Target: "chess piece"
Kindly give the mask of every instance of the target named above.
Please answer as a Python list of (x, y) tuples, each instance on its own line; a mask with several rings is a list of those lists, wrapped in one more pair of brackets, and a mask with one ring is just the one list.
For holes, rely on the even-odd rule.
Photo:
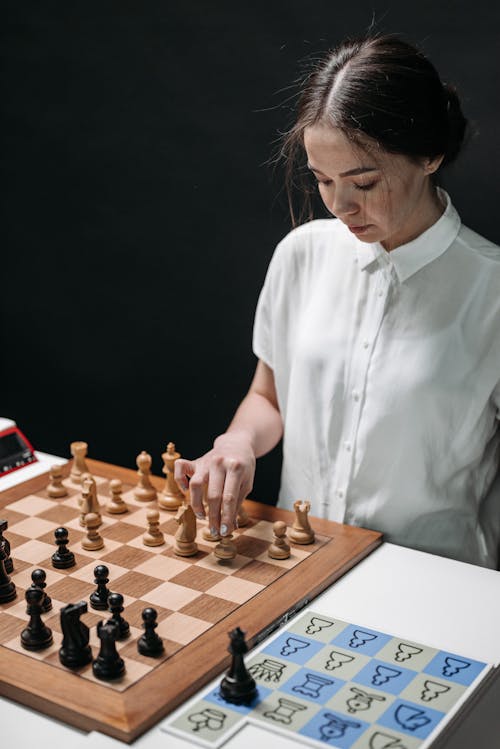
[(122, 497), (122, 482), (118, 479), (114, 479), (110, 481), (111, 498), (106, 507), (107, 512), (114, 514), (119, 514), (128, 512), (128, 508)]
[(111, 621), (114, 621), (118, 626), (118, 631), (117, 640), (126, 639), (130, 634), (130, 627), (128, 622), (121, 615), (124, 610), (124, 604), (123, 606), (124, 599), (122, 595), (118, 593), (110, 593), (108, 597), (108, 607), (112, 614)]
[(8, 520), (0, 520), (0, 547), (4, 546), (2, 547), (6, 550), (7, 557), (5, 561), (5, 570), (9, 575), (13, 572), (14, 568), (13, 561), (10, 555), (10, 543), (7, 538), (3, 536), (4, 531), (8, 528)]
[(32, 582), (31, 587), (35, 587), (41, 589), (44, 594), (42, 602), (42, 609), (44, 613), (49, 612), (52, 608), (52, 601), (48, 594), (46, 593), (45, 589), (47, 584), (46, 581), (46, 571), (40, 568), (34, 569), (31, 574), (31, 578)]
[(7, 553), (4, 546), (0, 544), (0, 604), (7, 603), (15, 599), (17, 594), (15, 583), (11, 579), (5, 568), (5, 562), (7, 558)]
[(88, 449), (88, 443), (81, 441), (76, 441), (71, 443), (70, 448), (71, 454), (73, 457), (73, 462), (70, 473), (70, 480), (74, 483), (81, 484), (83, 474), (88, 473), (88, 469), (85, 458), (86, 458)]
[(222, 536), (220, 542), (215, 546), (214, 551), (215, 556), (219, 559), (224, 560), (230, 560), (235, 558), (237, 554), (237, 550), (236, 546), (233, 541), (233, 534), (229, 534), (225, 536)]
[(99, 516), (95, 513), (86, 513), (85, 518), (86, 536), (82, 538), (81, 543), (83, 549), (90, 551), (95, 551), (104, 548), (104, 541), (97, 529), (101, 523)]
[(89, 597), (91, 607), (98, 610), (108, 610), (108, 598), (110, 594), (107, 584), (109, 581), (109, 569), (104, 565), (97, 565), (94, 569), (95, 584), (97, 585), (97, 588)]
[(220, 695), (227, 702), (238, 705), (249, 705), (258, 695), (256, 682), (246, 668), (244, 661), (244, 655), (248, 650), (244, 637), (244, 632), (238, 627), (229, 633), (230, 640), (230, 644), (228, 649), (232, 656), (232, 660), (229, 670), (222, 680), (220, 686)]
[(164, 648), (163, 641), (155, 631), (157, 624), (157, 613), (155, 609), (147, 607), (142, 611), (143, 627), (145, 631), (143, 635), (138, 640), (137, 647), (140, 654), (145, 656), (156, 657), (164, 653)]
[(152, 547), (161, 545), (165, 543), (164, 535), (159, 528), (159, 511), (151, 508), (147, 513), (147, 518), (148, 528), (143, 537), (143, 542), (146, 546), (150, 546)]
[(119, 632), (119, 627), (112, 619), (105, 622), (100, 621), (97, 625), (97, 634), (101, 642), (100, 650), (97, 658), (93, 661), (92, 668), (94, 676), (98, 679), (108, 681), (121, 677), (125, 672), (125, 663), (116, 650), (116, 642)]
[(52, 631), (43, 622), (41, 616), (42, 613), (43, 599), (45, 595), (44, 591), (39, 588), (30, 587), (25, 591), (25, 596), (27, 604), (27, 612), (30, 617), (28, 625), (21, 633), (21, 644), (24, 648), (32, 651), (36, 651), (44, 649), (50, 646), (53, 641)]
[(298, 500), (294, 502), (295, 518), (291, 529), (289, 533), (289, 537), (292, 542), (303, 545), (313, 543), (315, 539), (314, 533), (309, 523), (308, 516), (310, 509), (310, 502)]
[(138, 470), (139, 481), (134, 491), (134, 496), (137, 500), (144, 501), (151, 501), (157, 498), (157, 493), (151, 482), (151, 470), (152, 458), (146, 451), (142, 451), (137, 457), (136, 462)]
[(76, 604), (69, 604), (63, 607), (60, 611), (60, 619), (63, 636), (62, 645), (59, 651), (59, 659), (62, 664), (68, 668), (75, 669), (82, 667), (91, 662), (92, 658), (92, 652), (89, 643), (89, 627), (80, 621), (80, 616), (88, 610), (87, 604), (84, 600)]
[(273, 530), (274, 536), (273, 541), (268, 548), (268, 556), (273, 559), (286, 559), (290, 557), (290, 547), (286, 539), (287, 527), (285, 522), (281, 521), (276, 521), (273, 526)]
[(196, 536), (196, 519), (193, 511), (191, 505), (183, 505), (179, 509), (175, 519), (180, 526), (175, 535), (174, 553), (181, 556), (194, 556), (198, 551), (198, 547), (195, 540)]
[(89, 474), (87, 474), (82, 477), (82, 486), (81, 497), (79, 501), (80, 509), (80, 515), (79, 522), (81, 526), (86, 526), (85, 520), (85, 516), (90, 513), (96, 514), (99, 520), (98, 527), (102, 524), (102, 519), (100, 511), (100, 505), (97, 494), (97, 485), (95, 479)]
[(68, 569), (76, 564), (74, 553), (67, 548), (68, 538), (68, 529), (61, 527), (54, 530), (55, 542), (58, 547), (57, 551), (51, 556), (52, 566), (57, 569)]
[(184, 502), (184, 496), (182, 492), (175, 481), (174, 474), (174, 465), (176, 460), (180, 457), (180, 453), (176, 452), (174, 443), (169, 442), (167, 446), (166, 451), (161, 455), (164, 463), (162, 470), (166, 477), (166, 481), (163, 489), (158, 498), (158, 505), (162, 508), (171, 511), (176, 511)]
[(209, 528), (211, 527), (207, 527), (202, 530), (202, 538), (207, 541), (212, 542), (218, 542), (221, 540), (221, 536), (218, 532), (214, 532)]
[(68, 490), (63, 484), (63, 479), (62, 466), (58, 465), (53, 465), (49, 472), (50, 482), (47, 487), (48, 496), (52, 498), (60, 498), (68, 495)]

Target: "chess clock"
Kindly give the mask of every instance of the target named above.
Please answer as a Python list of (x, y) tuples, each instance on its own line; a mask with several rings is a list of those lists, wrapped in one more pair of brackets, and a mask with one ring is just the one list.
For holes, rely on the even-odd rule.
[(17, 470), (27, 465), (38, 461), (32, 446), (26, 437), (17, 426), (13, 420), (0, 417), (0, 477)]

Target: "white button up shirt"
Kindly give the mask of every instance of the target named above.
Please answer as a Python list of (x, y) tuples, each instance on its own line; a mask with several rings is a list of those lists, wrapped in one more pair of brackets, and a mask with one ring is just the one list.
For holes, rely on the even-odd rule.
[(336, 218), (312, 221), (290, 232), (276, 248), (258, 303), (254, 329), (254, 353), (272, 368), (284, 427), (282, 478), (279, 505), (291, 509), (296, 498), (311, 500), (313, 515), (382, 531), (388, 541), (495, 568), (500, 536), (500, 478), (498, 474), (500, 443), (500, 248), (464, 226), (445, 192), (440, 192), (448, 205), (441, 218), (418, 238), (387, 253), (379, 243), (362, 243)]

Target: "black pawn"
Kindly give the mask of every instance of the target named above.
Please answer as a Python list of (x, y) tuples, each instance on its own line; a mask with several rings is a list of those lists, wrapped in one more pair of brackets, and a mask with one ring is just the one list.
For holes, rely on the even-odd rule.
[(61, 627), (63, 634), (62, 646), (59, 651), (59, 658), (61, 663), (65, 666), (72, 669), (80, 668), (91, 662), (92, 658), (92, 653), (89, 643), (89, 627), (80, 621), (80, 616), (88, 610), (87, 604), (84, 600), (76, 604), (69, 604), (62, 608), (60, 612)]
[(249, 705), (258, 695), (256, 684), (252, 676), (248, 672), (244, 663), (244, 655), (248, 650), (244, 637), (244, 632), (238, 627), (229, 633), (230, 641), (228, 649), (232, 656), (232, 661), (228, 672), (221, 682), (220, 687), (220, 693), (224, 700), (230, 703), (239, 705), (244, 704)]
[(55, 551), (51, 558), (53, 567), (59, 569), (66, 569), (75, 565), (75, 557), (73, 552), (67, 549), (68, 537), (68, 529), (61, 527), (55, 530), (55, 542), (59, 548)]
[(157, 613), (155, 609), (147, 607), (142, 611), (143, 627), (145, 631), (143, 635), (139, 638), (137, 646), (140, 654), (151, 657), (156, 657), (164, 653), (164, 646), (162, 640), (155, 631), (157, 624)]
[(0, 603), (8, 603), (16, 598), (16, 587), (13, 581), (11, 581), (10, 577), (5, 568), (5, 562), (7, 558), (7, 553), (4, 547), (0, 545)]
[(124, 610), (123, 604), (124, 600), (122, 595), (118, 593), (110, 593), (108, 597), (108, 607), (112, 614), (111, 621), (113, 621), (117, 624), (119, 629), (118, 640), (126, 639), (130, 634), (130, 630), (129, 623), (120, 615)]
[(92, 667), (94, 675), (99, 679), (107, 681), (121, 677), (125, 671), (125, 665), (123, 660), (119, 655), (116, 649), (116, 640), (119, 633), (119, 627), (112, 619), (103, 623), (102, 621), (97, 624), (97, 633), (101, 643), (100, 651), (97, 657), (93, 662)]
[(44, 593), (42, 589), (29, 587), (24, 594), (28, 605), (27, 612), (30, 617), (28, 625), (21, 633), (21, 645), (26, 649), (34, 651), (45, 649), (51, 645), (53, 641), (52, 632), (43, 622), (41, 618)]
[(38, 588), (43, 591), (44, 595), (42, 606), (43, 612), (46, 613), (52, 609), (52, 601), (48, 594), (45, 591), (46, 585), (46, 573), (44, 569), (36, 568), (31, 574), (32, 583), (31, 586), (33, 588)]
[(95, 584), (97, 585), (97, 589), (90, 595), (90, 604), (94, 609), (101, 610), (108, 610), (108, 599), (110, 592), (107, 586), (109, 579), (108, 575), (110, 570), (104, 565), (99, 565), (94, 568)]
[(14, 569), (12, 557), (11, 559), (10, 554), (10, 542), (3, 536), (3, 532), (8, 528), (8, 520), (0, 520), (0, 546), (3, 546), (7, 554), (7, 558), (5, 561), (5, 569), (8, 574), (12, 573)]

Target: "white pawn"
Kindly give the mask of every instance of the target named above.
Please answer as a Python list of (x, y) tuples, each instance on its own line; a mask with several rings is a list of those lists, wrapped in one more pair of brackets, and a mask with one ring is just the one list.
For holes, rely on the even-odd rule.
[(50, 478), (50, 482), (47, 488), (48, 497), (59, 498), (68, 495), (68, 489), (63, 485), (62, 466), (58, 465), (53, 465), (50, 470), (49, 474)]
[(157, 498), (157, 493), (150, 480), (152, 459), (150, 455), (146, 451), (142, 451), (136, 458), (136, 462), (138, 469), (139, 481), (134, 493), (135, 499), (142, 501), (150, 501)]
[(268, 549), (268, 556), (273, 559), (286, 559), (290, 557), (290, 547), (286, 539), (287, 527), (285, 522), (281, 521), (276, 521), (273, 526), (274, 538)]
[(89, 513), (85, 515), (85, 524), (87, 531), (86, 537), (82, 538), (81, 544), (84, 549), (92, 551), (102, 549), (104, 546), (104, 542), (97, 529), (100, 524), (100, 517), (95, 513)]
[(122, 497), (122, 482), (118, 479), (114, 479), (110, 481), (111, 498), (106, 507), (107, 512), (114, 514), (119, 514), (128, 512), (128, 508)]
[(151, 508), (147, 513), (147, 518), (148, 528), (143, 537), (143, 543), (147, 546), (158, 546), (165, 543), (164, 536), (159, 527), (159, 511)]
[(216, 557), (222, 560), (228, 560), (233, 559), (237, 556), (237, 551), (236, 546), (233, 541), (233, 534), (229, 534), (225, 536), (222, 536), (220, 542), (216, 545), (214, 549), (214, 553)]

